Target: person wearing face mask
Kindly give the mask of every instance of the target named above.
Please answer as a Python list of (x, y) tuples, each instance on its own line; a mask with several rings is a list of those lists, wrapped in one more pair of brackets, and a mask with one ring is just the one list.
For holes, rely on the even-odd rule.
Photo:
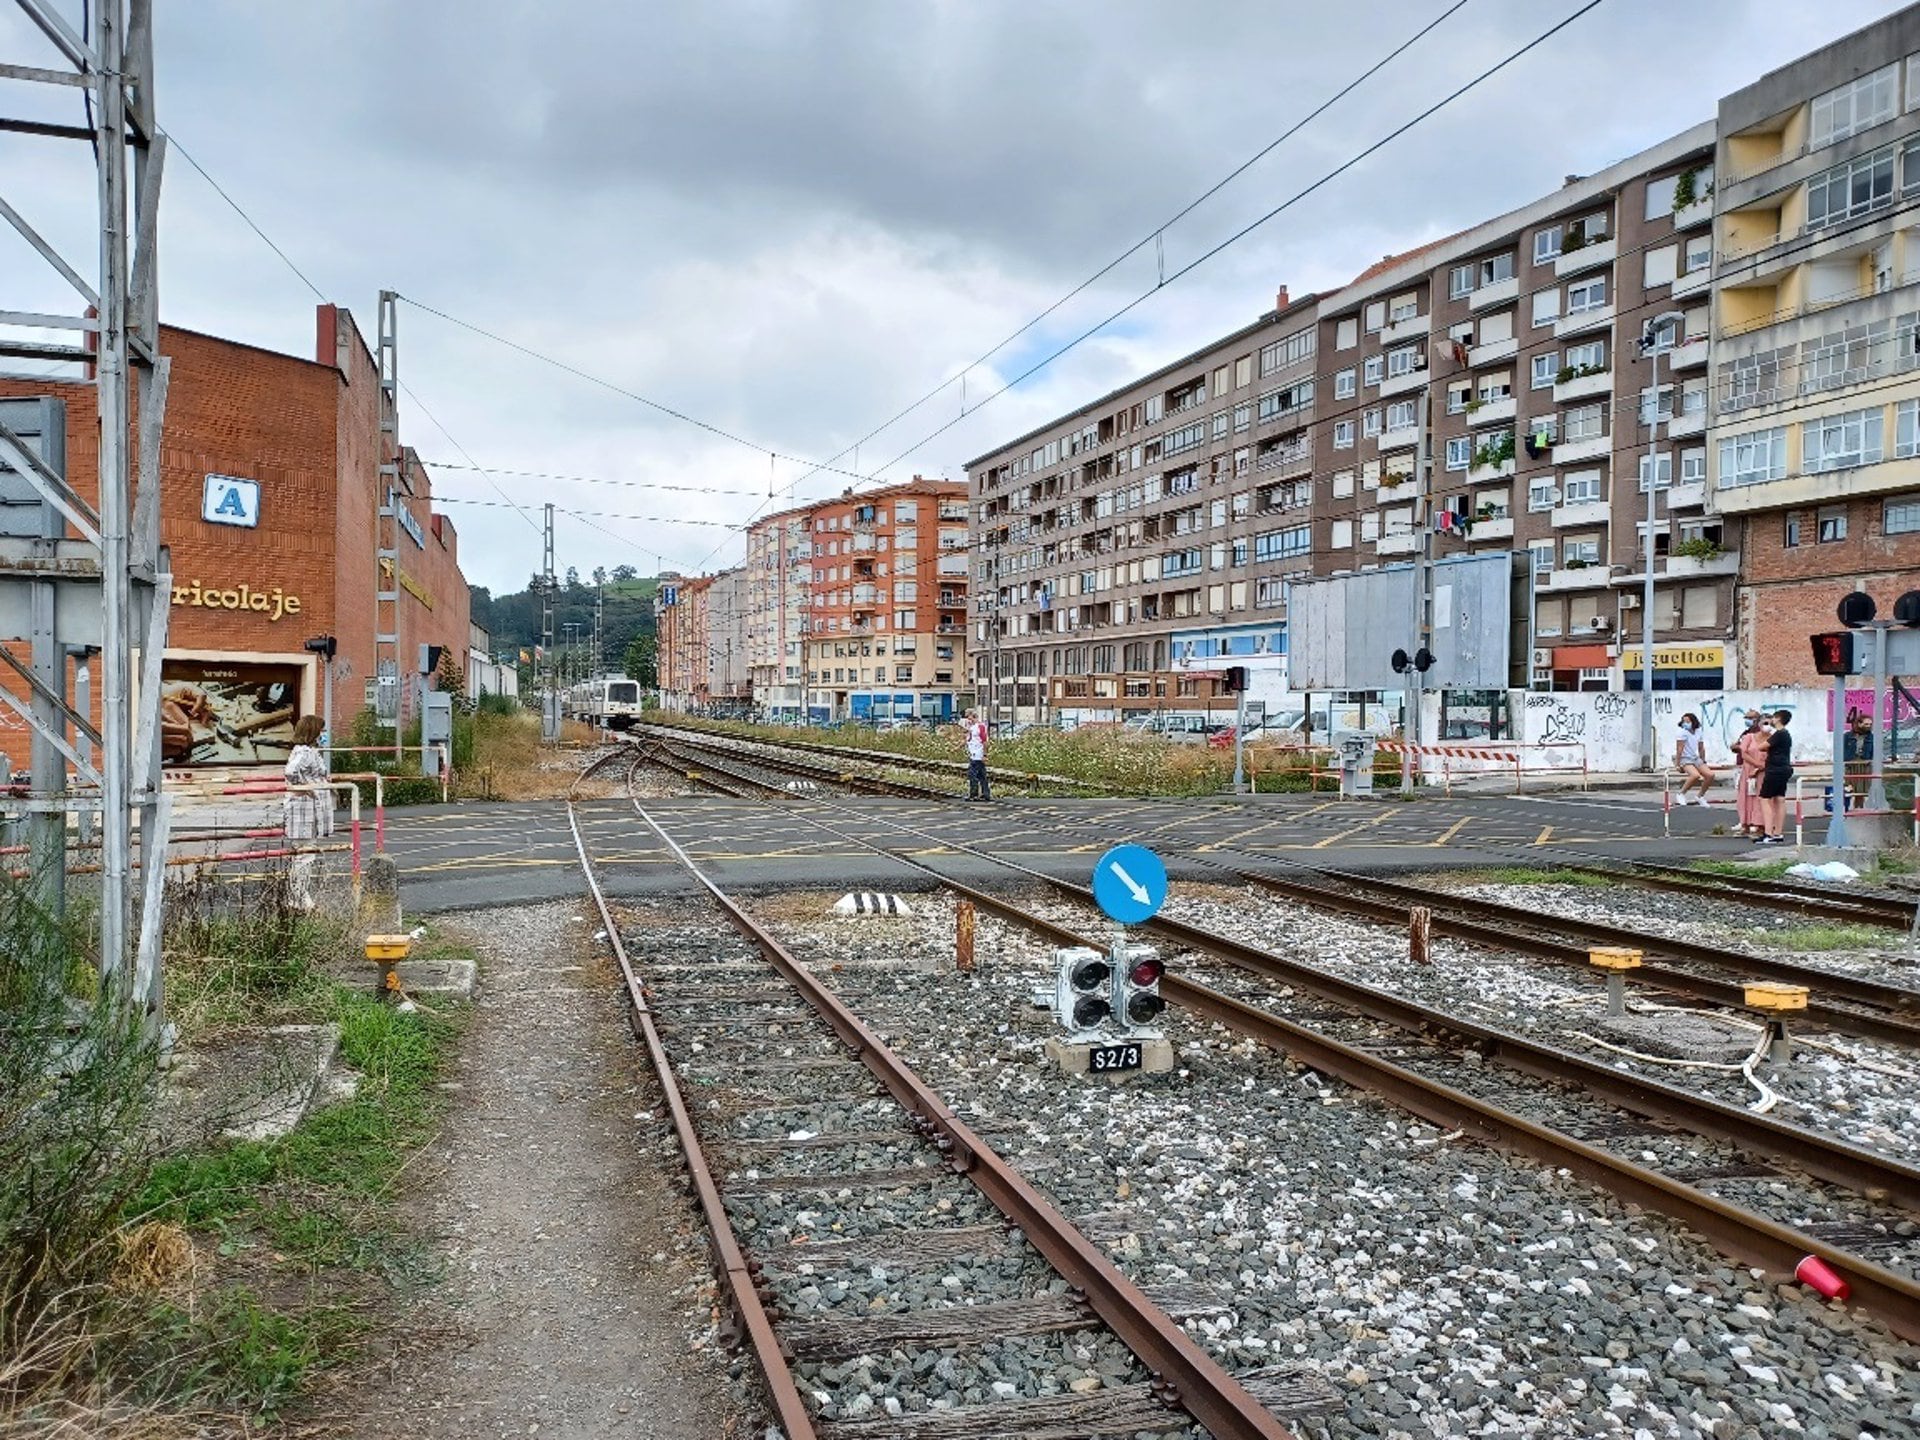
[(1768, 733), (1758, 710), (1749, 710), (1745, 717), (1745, 728), (1735, 742), (1737, 815), (1741, 836), (1756, 839), (1765, 833), (1758, 791), (1762, 772), (1766, 765)]
[[(1685, 777), (1678, 796), (1678, 804), (1708, 804), (1706, 796), (1713, 783), (1713, 772), (1707, 764), (1698, 715), (1688, 713), (1681, 718), (1675, 752), (1675, 764)], [(1696, 786), (1699, 794), (1693, 795)]]

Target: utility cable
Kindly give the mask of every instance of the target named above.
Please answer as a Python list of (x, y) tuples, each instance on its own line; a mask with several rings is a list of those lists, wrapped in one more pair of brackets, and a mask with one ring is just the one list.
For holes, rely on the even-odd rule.
[[(527, 510), (512, 499), (489, 471), (475, 463), (464, 447), (424, 404), (410, 387), (403, 381), (399, 381), (399, 387), (428, 420), (456, 450), (468, 459), (470, 468), (481, 474), (498, 494), (537, 532), (544, 534), (544, 526), (535, 520)], [(454, 498), (435, 496), (436, 500)]]

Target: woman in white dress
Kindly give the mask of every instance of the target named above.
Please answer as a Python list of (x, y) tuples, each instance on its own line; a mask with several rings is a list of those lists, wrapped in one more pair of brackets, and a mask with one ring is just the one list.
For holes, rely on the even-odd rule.
[(332, 791), (302, 787), (324, 787), (330, 780), (329, 762), (320, 746), (325, 731), (322, 719), (308, 714), (295, 723), (292, 748), (283, 771), (289, 788), (284, 797), (286, 839), (296, 853), (291, 863), (290, 878), (293, 902), (302, 910), (314, 909), (313, 877), (320, 856), (312, 850), (302, 850), (302, 842), (316, 842), (334, 833), (334, 799)]

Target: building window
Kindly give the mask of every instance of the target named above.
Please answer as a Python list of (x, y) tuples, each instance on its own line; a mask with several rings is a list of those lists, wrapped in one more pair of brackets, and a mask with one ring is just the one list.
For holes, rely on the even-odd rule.
[(1235, 405), (1233, 413), (1233, 428), (1236, 433), (1244, 431), (1251, 427), (1253, 415), (1253, 407), (1246, 404)]
[(1531, 513), (1538, 513), (1550, 510), (1558, 503), (1559, 491), (1552, 478), (1529, 482), (1528, 508)]
[(1384, 360), (1383, 356), (1375, 355), (1366, 358), (1363, 363), (1364, 375), (1364, 383), (1371, 387), (1376, 387), (1381, 383), (1383, 371)]
[(1607, 303), (1607, 278), (1602, 275), (1568, 285), (1566, 313), (1571, 316), (1603, 309)]
[(1797, 511), (1786, 515), (1783, 528), (1783, 547), (1788, 548), (1797, 548), (1803, 543), (1803, 518)]
[(1449, 296), (1453, 299), (1460, 299), (1470, 294), (1474, 288), (1475, 267), (1469, 265), (1452, 267), (1449, 274)]
[(1896, 405), (1896, 439), (1895, 458), (1911, 458), (1920, 453), (1920, 400), (1905, 400)]
[(1399, 347), (1387, 354), (1387, 372), (1390, 376), (1397, 377), (1409, 374), (1419, 367), (1417, 363), (1420, 351), (1418, 346)]
[(1353, 398), (1356, 394), (1357, 372), (1350, 367), (1336, 373), (1334, 381), (1334, 398), (1339, 399)]
[(1364, 437), (1371, 438), (1379, 434), (1382, 427), (1382, 412), (1377, 408), (1364, 411), (1362, 432)]
[(1572, 409), (1567, 412), (1567, 419), (1565, 440), (1570, 444), (1600, 438), (1604, 432), (1605, 406), (1596, 404)]
[(1316, 332), (1311, 326), (1262, 347), (1259, 353), (1260, 375), (1265, 376), (1285, 367), (1312, 357), (1315, 352)]
[(1486, 258), (1479, 262), (1479, 286), (1484, 287), (1494, 285), (1515, 278), (1515, 255), (1511, 252), (1504, 253)]
[(1358, 344), (1358, 321), (1353, 318), (1339, 320), (1336, 324), (1336, 349), (1345, 349), (1352, 348)]
[(1825, 472), (1879, 462), (1883, 455), (1882, 434), (1883, 414), (1879, 406), (1803, 423), (1802, 431), (1802, 472), (1808, 474)]
[(1647, 181), (1645, 189), (1645, 218), (1650, 221), (1670, 215), (1674, 208), (1674, 197), (1679, 177), (1677, 175)]
[(1812, 103), (1809, 149), (1823, 148), (1893, 118), (1899, 109), (1899, 66), (1897, 62), (1817, 96)]
[(1721, 442), (1719, 461), (1719, 484), (1722, 488), (1782, 479), (1786, 473), (1787, 431), (1785, 427), (1776, 427), (1732, 437)]
[(1883, 514), (1883, 534), (1888, 535), (1920, 533), (1920, 495), (1908, 495), (1891, 498), (1885, 502)]
[(1691, 237), (1686, 242), (1684, 266), (1684, 274), (1691, 275), (1709, 269), (1712, 263), (1713, 252), (1712, 235), (1708, 234)]
[(1270, 532), (1255, 537), (1254, 555), (1256, 562), (1297, 557), (1311, 553), (1312, 526), (1301, 526), (1279, 531)]
[(1817, 512), (1817, 543), (1833, 543), (1844, 541), (1847, 535), (1847, 513), (1845, 507), (1823, 507)]
[(1592, 374), (1604, 371), (1607, 367), (1605, 340), (1595, 340), (1569, 347), (1565, 354), (1565, 366), (1581, 374)]
[(1463, 471), (1469, 468), (1474, 448), (1472, 436), (1449, 437), (1445, 443), (1445, 468), (1450, 471)]
[(1562, 226), (1554, 225), (1535, 232), (1533, 256), (1535, 265), (1550, 263), (1562, 253)]
[(1704, 447), (1697, 447), (1681, 451), (1680, 484), (1703, 484), (1706, 477), (1706, 451)]
[(1551, 326), (1559, 316), (1559, 292), (1556, 288), (1534, 293), (1532, 297), (1532, 327), (1537, 328)]
[(1657, 475), (1656, 470), (1656, 457), (1651, 455), (1639, 457), (1639, 490), (1643, 495), (1650, 487), (1662, 490), (1669, 488), (1672, 480), (1672, 455), (1662, 454), (1657, 457)]
[(1416, 423), (1416, 402), (1408, 400), (1395, 402), (1387, 407), (1386, 416), (1386, 426), (1388, 430), (1398, 430), (1412, 428)]
[(1212, 437), (1215, 442), (1226, 439), (1230, 432), (1231, 418), (1228, 412), (1222, 411), (1212, 416)]
[(1351, 420), (1343, 420), (1334, 422), (1333, 431), (1333, 444), (1335, 448), (1351, 448), (1355, 445), (1354, 425)]
[(1368, 304), (1364, 311), (1364, 320), (1366, 332), (1370, 334), (1376, 333), (1385, 327), (1386, 306), (1384, 301), (1377, 301)]
[(1471, 380), (1450, 385), (1446, 398), (1446, 413), (1450, 415), (1465, 413), (1472, 399)]
[(1548, 352), (1533, 357), (1531, 361), (1531, 388), (1538, 389), (1549, 388), (1554, 385), (1559, 368), (1559, 356), (1557, 352)]
[(1568, 504), (1595, 502), (1602, 499), (1602, 488), (1601, 473), (1598, 469), (1568, 473), (1564, 478), (1561, 502)]
[(1598, 564), (1600, 559), (1600, 542), (1596, 537), (1570, 538), (1564, 542), (1562, 552), (1564, 564), (1570, 568), (1590, 567)]
[(1807, 181), (1806, 229), (1813, 230), (1883, 208), (1892, 202), (1895, 147), (1890, 146), (1835, 167)]

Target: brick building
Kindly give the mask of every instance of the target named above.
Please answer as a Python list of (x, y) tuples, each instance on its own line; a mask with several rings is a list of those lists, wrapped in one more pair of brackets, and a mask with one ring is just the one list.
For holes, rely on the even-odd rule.
[(811, 505), (806, 516), (811, 539), (805, 617), (808, 718), (819, 720), (851, 718), (952, 718), (967, 687), (965, 652), (969, 562), (966, 485), (917, 477), (910, 481)]
[(1716, 504), (1740, 538), (1739, 639), (1743, 673), (1757, 684), (1815, 683), (1807, 635), (1834, 627), (1840, 595), (1857, 587), (1873, 595), (1885, 616), (1899, 593), (1920, 586), (1920, 155), (1920, 7), (1910, 7), (1770, 74), (1724, 99), (1719, 107), (1712, 446)]
[(801, 506), (761, 518), (748, 525), (744, 585), (744, 641), (746, 649), (749, 693), (752, 704), (769, 719), (791, 721), (803, 717), (805, 704), (805, 623), (812, 545), (808, 522), (810, 507)]
[[(324, 304), (317, 309), (316, 356), (309, 360), (173, 327), (161, 327), (160, 348), (172, 363), (162, 448), (162, 541), (171, 554), (173, 591), (163, 674), (169, 691), (198, 690), (192, 736), (169, 749), (168, 764), (281, 763), (295, 715), (322, 707), (324, 686), (318, 658), (302, 645), (323, 633), (337, 637), (333, 695), (336, 723), (373, 700), (374, 678), (375, 519), (381, 500), (378, 376), (374, 359), (348, 311)], [(409, 451), (399, 501), (405, 513), (402, 553), (397, 581), (402, 642), (412, 655), (423, 642), (465, 659), (470, 633), (469, 598), (452, 523), (432, 510), (431, 478)], [(68, 475), (92, 499), (97, 471), (98, 423), (92, 386), (70, 380), (0, 377), (0, 398), (54, 397), (65, 405)]]

